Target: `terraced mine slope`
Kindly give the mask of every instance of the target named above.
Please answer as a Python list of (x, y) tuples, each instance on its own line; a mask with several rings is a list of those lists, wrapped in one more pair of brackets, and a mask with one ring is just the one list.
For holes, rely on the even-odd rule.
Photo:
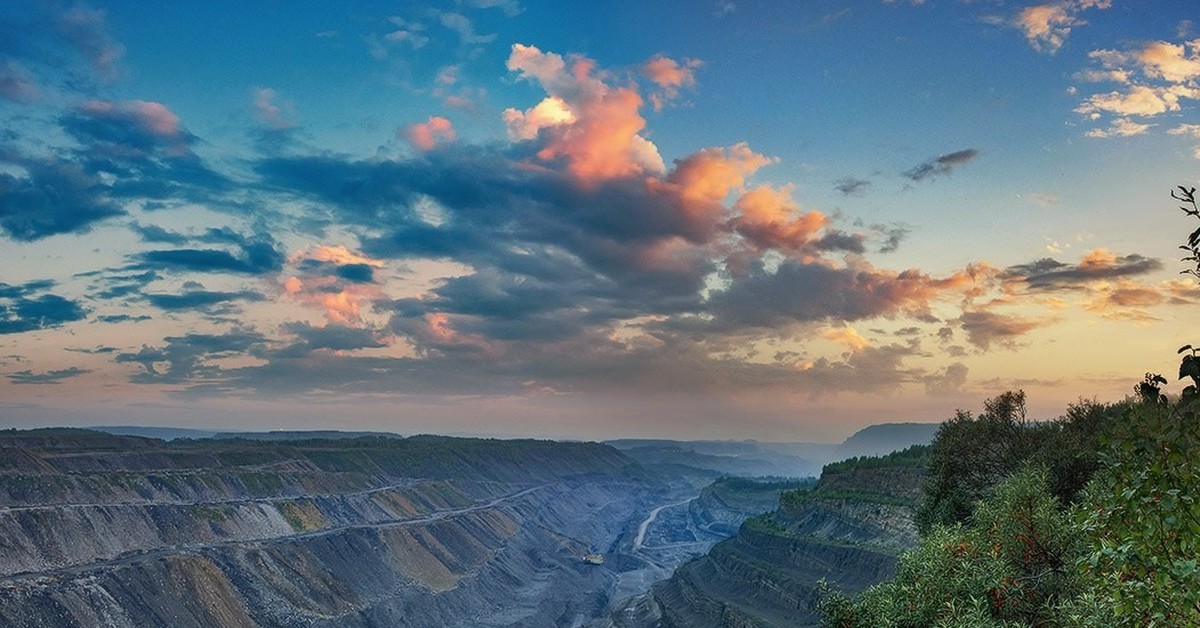
[[(0, 431), (0, 626), (104, 626), (578, 626), (606, 613), (621, 579), (623, 557), (649, 511), (682, 497), (618, 451), (600, 444), (484, 440), (435, 437), (334, 439), (272, 442), (231, 439), (164, 441), (78, 430)], [(595, 566), (581, 560), (589, 551), (602, 553), (610, 560)]]
[(708, 554), (679, 567), (671, 578), (655, 585), (648, 593), (633, 597), (596, 625), (647, 628), (727, 628), (816, 626), (819, 622), (814, 609), (818, 580), (825, 579), (845, 592), (857, 592), (894, 574), (897, 554), (915, 545), (918, 538), (912, 515), (921, 495), (926, 449), (920, 447), (881, 458), (861, 458), (826, 466), (815, 488), (784, 492), (775, 511), (745, 520), (735, 536), (714, 546)]

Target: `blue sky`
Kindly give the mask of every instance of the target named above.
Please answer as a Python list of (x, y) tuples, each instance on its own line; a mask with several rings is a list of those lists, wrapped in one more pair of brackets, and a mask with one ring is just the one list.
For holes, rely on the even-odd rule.
[(1173, 185), (1195, 183), (1200, 162), (1200, 34), (1184, 2), (683, 2), (563, 3), (465, 0), (439, 3), (7, 3), (0, 18), (0, 423), (17, 426), (127, 422), (227, 427), (332, 427), (567, 437), (652, 436), (831, 439), (882, 420), (938, 420), (1008, 388), (1026, 388), (1040, 416), (1052, 416), (1077, 397), (1119, 398), (1145, 370), (1168, 370), (1174, 348), (1184, 342), (1200, 291), (1179, 277), (1174, 247), (1189, 226), (1166, 194)]

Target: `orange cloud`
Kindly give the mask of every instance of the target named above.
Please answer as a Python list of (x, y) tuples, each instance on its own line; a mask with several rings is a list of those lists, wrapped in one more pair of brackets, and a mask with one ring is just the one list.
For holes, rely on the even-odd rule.
[(707, 148), (677, 161), (675, 167), (667, 178), (668, 182), (677, 186), (680, 196), (687, 200), (715, 203), (722, 203), (730, 193), (743, 188), (746, 178), (773, 160), (750, 149), (746, 143), (742, 142), (727, 148)]
[[(1174, 44), (1163, 41), (1157, 41), (1149, 44), (1136, 54), (1137, 61), (1141, 63), (1147, 75), (1175, 83), (1180, 83), (1200, 77), (1200, 38), (1184, 44)], [(1190, 55), (1186, 49), (1190, 47)]]
[(433, 149), (438, 143), (457, 139), (457, 135), (450, 120), (440, 116), (430, 116), (426, 122), (412, 124), (405, 128), (405, 137), (414, 148), (422, 152), (427, 152)]
[(288, 259), (290, 263), (296, 263), (304, 259), (340, 264), (364, 264), (378, 268), (384, 267), (382, 261), (370, 258), (354, 252), (342, 245), (320, 245), (297, 253)]
[(597, 70), (593, 61), (583, 57), (572, 57), (570, 64), (560, 55), (544, 52), (533, 46), (514, 44), (507, 65), (510, 71), (518, 72), (521, 78), (538, 83), (549, 95), (533, 108), (523, 111), (509, 108), (503, 115), (511, 137), (518, 140), (540, 138), (544, 143), (537, 155), (543, 161), (564, 160), (568, 171), (584, 184), (593, 184), (610, 179), (646, 174), (660, 174), (666, 169), (656, 146), (640, 134), (646, 124), (639, 111), (644, 101), (634, 85), (612, 86), (606, 82), (607, 74)]
[(372, 281), (347, 280), (344, 269), (361, 267), (380, 268), (384, 266), (382, 261), (369, 258), (340, 245), (319, 245), (293, 254), (288, 261), (293, 274), (283, 280), (282, 287), (284, 295), (306, 305), (322, 309), (328, 322), (348, 325), (361, 323), (364, 309), (367, 304), (383, 296), (380, 286)]
[(702, 62), (696, 59), (684, 59), (682, 64), (664, 55), (656, 55), (642, 65), (641, 70), (642, 74), (662, 90), (660, 94), (652, 94), (650, 98), (655, 110), (660, 111), (666, 102), (677, 97), (680, 88), (689, 87), (694, 87), (696, 83), (694, 71), (701, 66)]
[(759, 248), (772, 248), (782, 251), (793, 251), (800, 250), (818, 238), (820, 233), (829, 223), (828, 217), (821, 212), (811, 211), (800, 214), (799, 207), (791, 200), (792, 185), (777, 189), (764, 185), (748, 191), (739, 198), (733, 207), (740, 213), (732, 222), (736, 230)]
[(826, 330), (823, 334), (824, 338), (831, 341), (845, 346), (849, 351), (854, 352), (860, 351), (870, 346), (870, 342), (862, 336), (853, 328), (847, 325), (842, 327), (833, 328)]

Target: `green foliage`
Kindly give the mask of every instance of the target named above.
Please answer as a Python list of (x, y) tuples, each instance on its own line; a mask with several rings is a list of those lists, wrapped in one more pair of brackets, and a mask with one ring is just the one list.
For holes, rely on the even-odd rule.
[(1023, 391), (1005, 393), (986, 402), (984, 412), (977, 416), (961, 410), (939, 430), (932, 447), (924, 500), (917, 514), (918, 527), (924, 532), (933, 526), (967, 522), (977, 503), (988, 496), (998, 483), (1027, 464), (1033, 463), (1046, 468), (1049, 490), (1064, 505), (1072, 503), (1099, 467), (1099, 436), (1103, 425), (1115, 419), (1128, 404), (1104, 404), (1083, 400), (1069, 407), (1065, 415), (1054, 421), (1038, 423), (1026, 421), (1025, 396)]
[[(1196, 267), (1183, 270), (1180, 274), (1190, 274), (1200, 278), (1200, 227), (1190, 233), (1185, 242), (1185, 244), (1178, 247), (1188, 253), (1182, 260)], [(1200, 219), (1200, 210), (1195, 195), (1196, 187), (1187, 188), (1183, 186), (1179, 186), (1171, 192), (1172, 197), (1184, 204), (1179, 207), (1186, 215)]]
[(926, 445), (914, 445), (905, 449), (880, 456), (858, 456), (825, 465), (822, 471), (822, 476), (858, 470), (874, 469), (886, 467), (924, 467), (928, 465), (933, 447)]
[(1115, 424), (1107, 438), (1110, 446), (1104, 457), (1105, 469), (1088, 488), (1078, 519), (1078, 527), (1092, 540), (1092, 548), (1080, 565), (1099, 600), (1105, 600), (1126, 625), (1149, 626), (1200, 625), (1200, 416), (1196, 411), (1146, 401), (1130, 408), (1126, 420)]
[(903, 556), (896, 578), (866, 590), (856, 601), (836, 593), (826, 593), (819, 606), (826, 626), (842, 627), (1007, 626), (1041, 625), (1052, 618), (1060, 601), (1073, 595), (1080, 586), (1073, 565), (1083, 551), (1078, 538), (1070, 529), (1069, 518), (1049, 492), (1045, 470), (1031, 466), (998, 485), (993, 498), (980, 505), (970, 525), (937, 526), (930, 530), (917, 549)]
[(928, 470), (925, 500), (917, 514), (917, 524), (922, 531), (928, 531), (935, 525), (950, 525), (967, 521), (976, 503), (988, 495), (992, 487), (1019, 468), (1029, 455), (1031, 440), (1027, 424), (1024, 391), (1006, 393), (985, 402), (985, 411), (976, 417), (967, 411), (959, 410), (953, 418), (943, 423), (934, 440)]
[[(1200, 626), (1200, 348), (1183, 345), (1178, 379), (1187, 380), (1179, 399), (1173, 402), (1162, 390), (1168, 379), (1149, 372), (1135, 388), (1134, 400), (1109, 406), (1084, 401), (1070, 408), (1062, 420), (1032, 429), (1024, 422), (1024, 393), (1008, 393), (986, 403), (979, 418), (961, 411), (943, 426), (934, 442), (926, 498), (918, 517), (925, 533), (919, 548), (903, 557), (897, 578), (870, 588), (855, 600), (827, 589), (819, 605), (826, 626), (1068, 626), (1079, 628), (1122, 626)], [(1184, 260), (1196, 265), (1182, 272), (1200, 277), (1200, 231), (1187, 236)], [(1200, 219), (1194, 188), (1179, 187), (1173, 194), (1187, 215)], [(1009, 479), (999, 481), (1022, 465), (1027, 467)]]

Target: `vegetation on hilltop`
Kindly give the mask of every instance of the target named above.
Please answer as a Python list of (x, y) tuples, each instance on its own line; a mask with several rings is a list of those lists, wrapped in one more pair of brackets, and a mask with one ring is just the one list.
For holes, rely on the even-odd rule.
[[(1024, 392), (1009, 392), (987, 401), (981, 415), (960, 412), (941, 427), (933, 444), (924, 499), (918, 515), (924, 536), (918, 548), (903, 557), (897, 576), (851, 599), (827, 590), (819, 605), (825, 625), (840, 628), (874, 627), (1163, 626), (1200, 626), (1200, 350), (1185, 344), (1178, 376), (1186, 385), (1178, 398), (1169, 398), (1160, 388), (1169, 382), (1161, 375), (1147, 374), (1127, 400), (1112, 405), (1081, 401), (1058, 420), (1040, 425), (1026, 421)], [(1187, 237), (1185, 261), (1196, 265), (1182, 272), (1200, 277), (1200, 228)], [(1179, 187), (1172, 195), (1188, 216), (1200, 219), (1194, 188)]]

